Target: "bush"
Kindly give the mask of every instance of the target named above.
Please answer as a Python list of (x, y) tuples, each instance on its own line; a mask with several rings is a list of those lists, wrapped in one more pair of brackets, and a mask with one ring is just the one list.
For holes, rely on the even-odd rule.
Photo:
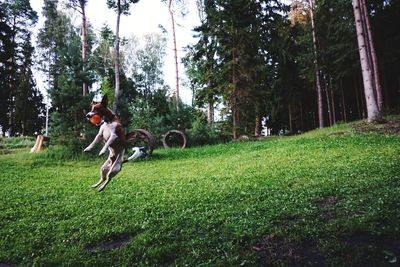
[(192, 124), (192, 128), (188, 130), (188, 134), (189, 142), (190, 146), (199, 146), (203, 145), (221, 143), (221, 139), (219, 135), (214, 130), (210, 128), (204, 116), (200, 116), (196, 117)]

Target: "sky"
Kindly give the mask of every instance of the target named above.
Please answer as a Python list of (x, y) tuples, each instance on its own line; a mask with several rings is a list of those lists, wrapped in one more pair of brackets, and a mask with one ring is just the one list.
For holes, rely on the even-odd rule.
[[(139, 37), (154, 32), (160, 32), (159, 25), (161, 25), (168, 30), (168, 41), (166, 50), (167, 54), (165, 59), (164, 68), (164, 80), (173, 90), (175, 87), (175, 71), (173, 47), (172, 36), (172, 24), (167, 5), (159, 0), (140, 0), (138, 3), (131, 5), (129, 16), (121, 16), (120, 31), (121, 37), (128, 37), (133, 34)], [(175, 16), (176, 24), (176, 31), (178, 54), (178, 60), (184, 56), (184, 49), (188, 44), (192, 44), (196, 42), (194, 38), (192, 29), (200, 24), (199, 18), (194, 0), (187, 0), (187, 13), (184, 17), (177, 15)], [(97, 33), (98, 33), (105, 22), (115, 31), (116, 17), (116, 13), (106, 7), (106, 0), (89, 0), (86, 10), (88, 19)], [(184, 87), (181, 82), (185, 79), (183, 66), (181, 63), (179, 68), (181, 84), (180, 85), (180, 96), (183, 102), (190, 104), (192, 98), (190, 89)], [(39, 14), (39, 21), (34, 32), (37, 33), (42, 26), (44, 19), (42, 13), (43, 0), (31, 0), (31, 6)], [(39, 89), (44, 91), (46, 86), (43, 82), (43, 76), (38, 72), (34, 73)], [(76, 25), (80, 26), (80, 17), (78, 13), (75, 14), (71, 13)]]

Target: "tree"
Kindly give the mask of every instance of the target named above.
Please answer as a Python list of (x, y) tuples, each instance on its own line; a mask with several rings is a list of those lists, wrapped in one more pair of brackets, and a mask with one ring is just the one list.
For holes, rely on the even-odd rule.
[(38, 37), (38, 41), (40, 49), (40, 59), (42, 63), (42, 70), (48, 78), (48, 87), (47, 91), (51, 100), (51, 133), (58, 141), (75, 149), (79, 149), (79, 141), (77, 137), (82, 133), (83, 125), (86, 124), (84, 109), (85, 110), (93, 95), (82, 96), (82, 83), (83, 79), (82, 70), (83, 64), (81, 54), (81, 43), (79, 29), (75, 27), (67, 16), (61, 11), (57, 9), (58, 0), (45, 0), (43, 10), (45, 21), (43, 26), (40, 30)]
[[(114, 47), (115, 41), (115, 36), (111, 28), (106, 24), (101, 28), (97, 47), (93, 53), (93, 57), (90, 63), (91, 67), (97, 72), (97, 79), (100, 80), (107, 79), (110, 84), (114, 85), (115, 81), (114, 73), (115, 63)], [(115, 95), (114, 88), (112, 94), (108, 97), (111, 104), (114, 100), (114, 93)]]
[(119, 35), (120, 25), (120, 20), (121, 14), (127, 15), (129, 12), (130, 4), (135, 4), (140, 0), (107, 0), (107, 4), (110, 9), (114, 9), (117, 14), (116, 30), (115, 43), (115, 96), (113, 106), (113, 111), (118, 112), (119, 105), (121, 95), (120, 84), (120, 39)]
[[(131, 62), (131, 68), (132, 78), (135, 83), (138, 90), (141, 94), (143, 101), (148, 102), (154, 92), (161, 89), (165, 89), (165, 87), (162, 68), (164, 64), (164, 58), (166, 54), (165, 48), (166, 46), (166, 38), (160, 34), (152, 33), (153, 34), (148, 34), (143, 37), (144, 44), (140, 47), (139, 44), (129, 46), (136, 46), (136, 54), (129, 57), (127, 57), (127, 53), (125, 53), (125, 62)], [(135, 42), (133, 38), (131, 41)]]
[(11, 93), (11, 89), (9, 80), (10, 74), (10, 69), (12, 68), (10, 59), (13, 50), (12, 39), (13, 32), (11, 27), (8, 22), (9, 20), (8, 6), (5, 2), (1, 2), (0, 5), (0, 63), (0, 89), (0, 125), (3, 132), (10, 127), (8, 123), (9, 119), (8, 115), (9, 109), (9, 102)]
[(381, 120), (381, 116), (379, 110), (374, 93), (374, 85), (373, 74), (370, 57), (368, 53), (368, 42), (364, 15), (361, 9), (365, 8), (365, 0), (352, 0), (354, 14), (356, 25), (357, 37), (359, 49), (363, 80), (364, 86), (365, 97), (366, 101), (368, 118), (368, 122), (376, 122)]
[[(31, 67), (33, 49), (30, 39), (31, 34), (30, 29), (37, 21), (37, 13), (32, 9), (28, 0), (21, 0), (13, 1), (7, 0), (1, 4), (1, 11), (0, 15), (1, 21), (1, 37), (2, 49), (0, 50), (1, 56), (1, 71), (4, 75), (2, 78), (2, 95), (5, 99), (2, 99), (2, 114), (0, 122), (3, 129), (8, 129), (9, 136), (13, 136), (16, 131), (24, 134), (39, 131), (41, 126), (40, 121), (34, 125), (27, 125), (25, 118), (23, 127), (18, 127), (19, 123), (18, 119), (19, 115), (29, 111), (23, 108), (29, 104), (33, 107), (40, 105), (40, 94), (37, 91), (33, 78)], [(36, 109), (30, 109), (33, 116), (39, 118), (41, 112), (40, 108)], [(6, 115), (3, 114), (8, 114), (8, 122), (6, 122)], [(39, 98), (31, 98), (36, 94)], [(39, 101), (38, 103), (31, 101)]]
[(312, 33), (313, 47), (314, 54), (315, 76), (315, 80), (317, 95), (318, 116), (319, 120), (319, 127), (322, 128), (324, 127), (324, 119), (323, 106), (322, 91), (320, 77), (320, 70), (318, 60), (317, 39), (314, 15), (314, 0), (309, 0), (310, 8), (310, 13), (312, 29)]
[(374, 90), (377, 98), (377, 103), (379, 112), (383, 111), (382, 110), (383, 104), (383, 99), (378, 66), (378, 61), (377, 57), (373, 38), (372, 33), (371, 25), (368, 12), (366, 5), (365, 0), (360, 1), (361, 15), (363, 22), (364, 29), (365, 33), (365, 38), (367, 53), (369, 57), (369, 63), (372, 69)]
[[(81, 48), (83, 67), (83, 72), (85, 72), (86, 59), (87, 55), (87, 25), (86, 10), (86, 6), (88, 2), (88, 0), (67, 0), (67, 6), (74, 9), (75, 10), (80, 13), (82, 18), (81, 29), (81, 39), (82, 41)], [(82, 92), (83, 96), (87, 95), (89, 92), (88, 83), (84, 79), (82, 87)]]
[(195, 45), (188, 47), (188, 51), (186, 56), (184, 59), (184, 63), (192, 86), (194, 98), (194, 105), (201, 107), (207, 106), (207, 122), (209, 127), (213, 129), (214, 121), (214, 106), (219, 97), (218, 85), (218, 81), (217, 81), (219, 70), (217, 61), (215, 59), (217, 52), (217, 40), (207, 15), (207, 13), (210, 17), (216, 4), (212, 1), (198, 1), (198, 6), (201, 19), (202, 25), (194, 29), (199, 40)]
[(22, 135), (29, 135), (38, 134), (42, 129), (44, 122), (44, 117), (45, 107), (42, 95), (36, 86), (32, 71), (33, 65), (32, 56), (33, 58), (34, 49), (31, 43), (30, 33), (29, 33), (21, 47), (23, 57), (19, 66), (19, 71), (16, 84), (18, 84), (15, 94), (16, 95), (14, 105), (15, 109), (14, 116), (14, 130)]
[(175, 91), (174, 93), (176, 100), (177, 105), (176, 106), (177, 111), (179, 112), (179, 104), (180, 100), (179, 95), (179, 77), (178, 56), (177, 50), (176, 33), (176, 29), (175, 14), (176, 10), (174, 10), (174, 6), (180, 5), (180, 7), (179, 7), (181, 11), (184, 9), (185, 5), (185, 0), (162, 0), (162, 2), (165, 2), (168, 6), (168, 11), (170, 15), (172, 28), (172, 32), (174, 56), (175, 72)]
[(170, 14), (172, 26), (172, 31), (174, 50), (175, 69), (176, 83), (176, 89), (175, 94), (177, 105), (176, 107), (178, 111), (179, 109), (179, 73), (178, 62), (177, 49), (176, 36), (175, 23), (174, 12), (172, 8), (172, 6), (173, 0), (169, 0), (168, 5), (168, 9)]
[[(129, 103), (132, 110), (134, 110), (133, 115), (132, 126), (137, 127), (141, 127), (154, 129), (157, 119), (164, 116), (168, 113), (168, 98), (167, 94), (169, 87), (164, 84), (163, 75), (163, 70), (166, 43), (166, 39), (163, 35), (156, 33), (144, 35), (143, 39), (144, 43), (139, 43), (138, 38), (130, 38), (126, 46), (124, 46), (125, 63), (129, 63), (130, 69), (126, 72), (131, 73), (131, 77), (137, 93), (134, 97), (129, 98)], [(134, 47), (135, 53), (131, 54), (126, 50), (130, 50)]]

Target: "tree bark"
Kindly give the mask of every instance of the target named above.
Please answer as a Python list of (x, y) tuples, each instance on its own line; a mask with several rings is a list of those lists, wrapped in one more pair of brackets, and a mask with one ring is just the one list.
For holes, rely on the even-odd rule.
[(352, 0), (353, 6), (354, 15), (356, 23), (356, 28), (359, 50), (362, 72), (364, 88), (366, 102), (367, 108), (367, 118), (368, 122), (376, 122), (381, 120), (381, 118), (378, 107), (375, 97), (374, 93), (373, 76), (371, 68), (368, 61), (368, 57), (367, 53), (365, 33), (363, 29), (361, 13), (360, 4), (359, 0)]
[(299, 102), (300, 110), (300, 114), (301, 126), (301, 130), (304, 131), (305, 131), (304, 117), (303, 112), (303, 106), (302, 101)]
[(365, 35), (367, 45), (370, 59), (374, 82), (374, 87), (376, 94), (376, 98), (378, 106), (378, 109), (381, 113), (383, 106), (383, 102), (382, 89), (380, 79), (378, 63), (375, 47), (372, 35), (372, 30), (366, 5), (365, 0), (360, 0), (361, 15), (366, 34)]
[(232, 123), (232, 131), (233, 139), (236, 140), (237, 138), (237, 127), (238, 121), (237, 98), (236, 93), (237, 95), (236, 73), (236, 57), (235, 48), (233, 48), (232, 51), (232, 82), (233, 86), (232, 97)]
[(180, 100), (179, 95), (179, 73), (178, 62), (177, 49), (176, 36), (175, 23), (174, 14), (172, 8), (172, 0), (169, 0), (169, 11), (171, 18), (172, 23), (172, 27), (174, 51), (175, 68), (176, 88), (175, 94), (176, 100), (176, 108), (178, 112), (179, 110), (179, 104)]
[(288, 117), (289, 121), (289, 130), (292, 134), (293, 130), (292, 123), (292, 117), (291, 104), (289, 103), (288, 107), (289, 119)]
[[(85, 3), (84, 1), (80, 1), (81, 12), (82, 18), (82, 54), (83, 70), (85, 73), (86, 56), (87, 30), (86, 21)], [(84, 96), (88, 95), (89, 92), (87, 83), (84, 80), (82, 88), (83, 97)]]
[(119, 108), (119, 102), (121, 93), (120, 88), (120, 58), (119, 53), (120, 55), (119, 46), (120, 46), (119, 33), (121, 12), (121, 7), (120, 0), (118, 0), (117, 3), (117, 17), (116, 30), (115, 51), (115, 94), (113, 106), (113, 111), (117, 113)]
[[(363, 107), (362, 103), (360, 103), (359, 86), (358, 86), (359, 84), (357, 80), (357, 76), (355, 75), (353, 75), (353, 79), (354, 87), (355, 91), (356, 105), (357, 110), (358, 118), (363, 118), (363, 114), (362, 109), (363, 111)], [(361, 98), (362, 100), (362, 96), (361, 94)]]
[(326, 80), (325, 82), (325, 92), (327, 103), (328, 111), (329, 125), (331, 126), (333, 125), (332, 112), (330, 99), (329, 92), (328, 82)]
[(347, 115), (345, 99), (345, 95), (343, 87), (343, 81), (344, 80), (340, 79), (340, 87), (342, 99), (343, 116), (343, 118), (342, 116), (344, 122), (347, 122)]
[(213, 128), (214, 122), (214, 101), (212, 96), (209, 96), (208, 99), (208, 103), (207, 118), (208, 126), (211, 128)]
[(257, 112), (255, 120), (255, 126), (254, 135), (257, 136), (261, 136), (261, 132), (262, 128), (261, 117), (259, 113)]
[(10, 89), (10, 96), (9, 117), (9, 123), (8, 136), (10, 137), (14, 136), (14, 122), (13, 118), (14, 112), (14, 105), (15, 101), (14, 97), (15, 83), (16, 76), (15, 78), (16, 73), (14, 72), (15, 60), (15, 54), (14, 56), (15, 50), (15, 45), (16, 25), (16, 16), (13, 16), (12, 32), (13, 32), (11, 43), (12, 45), (12, 52), (10, 60), (11, 62), (9, 69), (10, 73), (9, 77)]
[(335, 100), (333, 90), (333, 84), (332, 86), (333, 81), (332, 80), (332, 76), (330, 79), (329, 88), (331, 100), (331, 107), (333, 123), (334, 125), (336, 122), (336, 117)]
[(324, 126), (323, 102), (322, 95), (322, 91), (319, 72), (318, 54), (317, 47), (316, 30), (315, 26), (314, 13), (313, 8), (314, 10), (314, 0), (309, 0), (310, 8), (311, 23), (312, 29), (312, 36), (313, 44), (314, 56), (315, 72), (316, 80), (317, 102), (318, 112), (319, 124), (319, 128), (323, 128)]

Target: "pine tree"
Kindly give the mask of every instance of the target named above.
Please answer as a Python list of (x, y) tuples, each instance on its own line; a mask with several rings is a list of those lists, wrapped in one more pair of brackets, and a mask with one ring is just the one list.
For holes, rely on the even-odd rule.
[(359, 48), (360, 57), (362, 72), (364, 87), (367, 108), (368, 120), (370, 122), (376, 122), (381, 120), (381, 117), (374, 92), (374, 84), (372, 67), (368, 52), (368, 40), (366, 37), (367, 35), (365, 23), (364, 15), (361, 8), (365, 8), (365, 1), (361, 0), (352, 0), (355, 20), (356, 24), (357, 37)]
[(121, 70), (120, 61), (120, 33), (119, 35), (120, 27), (120, 20), (121, 14), (125, 14), (125, 15), (129, 14), (130, 4), (135, 4), (140, 0), (107, 0), (107, 4), (110, 9), (114, 9), (117, 14), (117, 18), (115, 38), (115, 76), (115, 94), (113, 106), (113, 110), (117, 113), (120, 105), (120, 98), (122, 93), (120, 89), (120, 68)]
[[(40, 94), (38, 93), (34, 83), (31, 68), (33, 49), (30, 42), (30, 35), (31, 28), (37, 21), (37, 13), (32, 9), (28, 0), (24, 0), (10, 1), (8, 0), (1, 4), (2, 29), (1, 42), (5, 44), (1, 52), (1, 60), (4, 64), (2, 70), (5, 75), (2, 79), (5, 86), (2, 89), (4, 98), (2, 101), (4, 104), (2, 112), (7, 112), (8, 118), (8, 123), (5, 122), (5, 116), (1, 115), (1, 126), (8, 129), (9, 136), (13, 136), (16, 131), (23, 134), (40, 130), (41, 125), (38, 123), (33, 127), (28, 126), (24, 118), (22, 130), (20, 126), (19, 115), (28, 111), (23, 109), (27, 104), (28, 98), (36, 94), (39, 99), (33, 99), (39, 103), (29, 103), (33, 106), (40, 105)], [(40, 117), (40, 109), (32, 109), (32, 116)], [(24, 103), (19, 106), (18, 103)]]
[[(68, 0), (67, 2), (67, 6), (74, 9), (75, 10), (81, 14), (82, 21), (81, 26), (81, 41), (82, 39), (81, 48), (83, 66), (83, 70), (81, 71), (85, 72), (87, 55), (87, 50), (88, 46), (87, 41), (87, 23), (86, 10), (86, 6), (88, 2), (88, 0)], [(87, 81), (83, 81), (82, 90), (83, 97), (89, 93), (89, 87)]]
[(62, 143), (67, 145), (74, 149), (78, 149), (78, 137), (82, 133), (83, 125), (86, 123), (84, 110), (90, 102), (92, 95), (82, 96), (82, 82), (84, 79), (82, 72), (83, 63), (80, 51), (81, 49), (81, 43), (79, 29), (75, 28), (67, 16), (61, 11), (57, 10), (58, 0), (45, 0), (43, 9), (43, 13), (45, 18), (44, 26), (40, 30), (38, 38), (41, 55), (42, 69), (48, 78), (48, 92), (51, 102), (51, 134)]
[(312, 33), (313, 47), (314, 54), (315, 76), (315, 80), (317, 95), (318, 116), (319, 120), (319, 128), (323, 128), (325, 124), (324, 119), (324, 114), (321, 83), (320, 76), (320, 69), (318, 55), (317, 37), (315, 24), (314, 9), (315, 3), (314, 5), (314, 0), (309, 0), (310, 8), (310, 13), (312, 29)]
[[(9, 109), (9, 102), (11, 93), (11, 89), (9, 80), (10, 74), (9, 74), (11, 67), (11, 61), (9, 60), (12, 54), (13, 48), (12, 41), (12, 29), (8, 22), (8, 4), (2, 1), (0, 4), (0, 67), (0, 119), (0, 125), (3, 132), (9, 128), (9, 119), (8, 115)], [(4, 133), (1, 134), (4, 135)]]

